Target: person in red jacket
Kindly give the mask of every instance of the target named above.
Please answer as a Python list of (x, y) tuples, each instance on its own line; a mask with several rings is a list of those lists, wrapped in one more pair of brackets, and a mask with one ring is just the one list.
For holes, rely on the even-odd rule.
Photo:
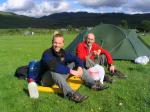
[(76, 50), (76, 54), (80, 59), (85, 61), (88, 56), (90, 55), (90, 59), (94, 61), (94, 59), (95, 59), (101, 55), (105, 55), (107, 62), (109, 71), (112, 73), (114, 73), (115, 69), (116, 69), (114, 65), (113, 64), (112, 56), (110, 54), (107, 50), (103, 49), (100, 45), (95, 42), (95, 35), (93, 33), (89, 33), (89, 34), (85, 36), (85, 41), (82, 42), (78, 44)]

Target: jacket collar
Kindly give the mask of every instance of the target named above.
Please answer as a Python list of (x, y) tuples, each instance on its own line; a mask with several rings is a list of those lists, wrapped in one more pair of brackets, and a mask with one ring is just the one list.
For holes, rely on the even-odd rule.
[[(89, 49), (89, 47), (87, 45), (86, 41), (83, 41), (84, 48), (85, 47)], [(93, 43), (90, 49), (93, 47), (94, 43)]]
[(51, 47), (52, 52), (55, 56), (60, 57), (64, 57), (64, 50), (62, 49), (61, 48), (60, 52), (58, 52), (54, 51), (53, 47)]

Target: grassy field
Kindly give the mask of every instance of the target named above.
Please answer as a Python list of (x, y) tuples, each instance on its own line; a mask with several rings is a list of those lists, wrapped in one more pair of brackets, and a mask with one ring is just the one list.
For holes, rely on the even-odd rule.
[[(129, 76), (127, 79), (119, 79), (114, 76), (115, 83), (109, 84), (110, 88), (106, 90), (102, 91), (93, 91), (83, 85), (81, 87), (78, 92), (89, 96), (89, 99), (82, 103), (78, 104), (63, 98), (55, 94), (44, 93), (40, 93), (40, 96), (38, 100), (30, 99), (29, 97), (23, 89), (27, 89), (27, 82), (24, 80), (20, 80), (14, 77), (14, 73), (17, 67), (28, 64), (29, 61), (33, 59), (39, 60), (43, 51), (51, 45), (51, 34), (46, 34), (30, 36), (25, 36), (17, 34), (15, 35), (1, 35), (0, 38), (0, 108), (1, 112), (150, 112), (150, 74), (149, 72), (150, 68), (150, 64), (146, 65), (137, 65), (130, 61), (115, 61), (117, 68)], [(69, 34), (65, 34), (65, 41), (66, 39), (65, 46), (66, 46), (72, 41), (76, 34), (77, 33), (71, 33)], [(150, 35), (147, 35), (143, 37), (144, 41), (150, 45)]]

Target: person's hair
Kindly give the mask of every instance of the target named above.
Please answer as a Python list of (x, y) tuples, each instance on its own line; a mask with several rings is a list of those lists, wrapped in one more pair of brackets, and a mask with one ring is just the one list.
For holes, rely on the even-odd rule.
[(54, 32), (53, 38), (52, 41), (53, 42), (55, 38), (59, 37), (64, 38), (62, 33), (58, 32)]
[(87, 40), (89, 34), (93, 34), (94, 36), (94, 33), (90, 32), (88, 32), (88, 33), (84, 35), (84, 40)]

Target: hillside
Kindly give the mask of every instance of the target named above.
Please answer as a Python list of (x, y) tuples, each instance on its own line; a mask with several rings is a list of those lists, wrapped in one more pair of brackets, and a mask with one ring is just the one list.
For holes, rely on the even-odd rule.
[(20, 28), (33, 27), (34, 26), (35, 28), (38, 23), (38, 19), (25, 16), (19, 15), (13, 13), (5, 12), (1, 12), (0, 10), (0, 28)]
[(144, 20), (150, 20), (150, 14), (136, 14), (132, 15), (120, 13), (107, 13), (103, 14), (97, 13), (77, 12), (75, 13), (71, 12), (69, 13), (65, 12), (61, 13), (57, 13), (39, 18), (35, 18), (24, 16), (18, 15), (11, 13), (0, 12), (0, 28), (24, 28), (28, 27), (41, 28), (62, 28), (70, 26), (75, 27), (81, 27), (94, 26), (101, 23), (108, 23), (118, 25), (120, 24), (122, 20), (127, 20), (128, 24), (129, 22), (130, 27), (134, 28), (141, 25), (139, 24)]

